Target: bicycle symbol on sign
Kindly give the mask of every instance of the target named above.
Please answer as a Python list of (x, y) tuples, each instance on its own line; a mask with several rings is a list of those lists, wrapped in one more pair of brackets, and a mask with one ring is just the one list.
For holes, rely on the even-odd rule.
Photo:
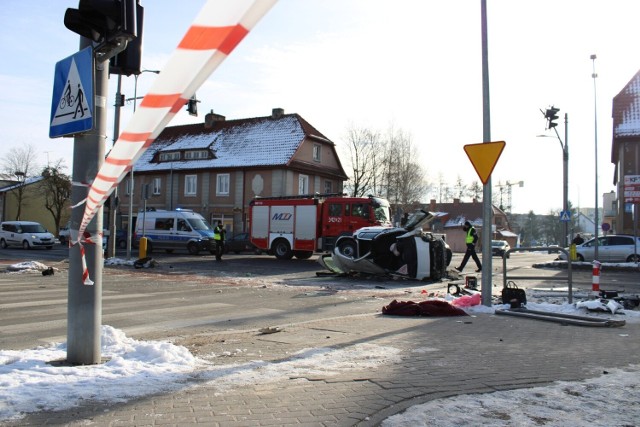
[(70, 81), (68, 81), (64, 94), (60, 101), (59, 107), (62, 111), (63, 110), (68, 106), (68, 107), (72, 108), (76, 100), (72, 97), (71, 92), (71, 88)]

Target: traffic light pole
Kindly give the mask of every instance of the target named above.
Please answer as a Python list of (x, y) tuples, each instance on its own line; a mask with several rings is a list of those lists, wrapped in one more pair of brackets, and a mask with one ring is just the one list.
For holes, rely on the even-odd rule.
[[(78, 243), (69, 248), (68, 307), (67, 314), (67, 362), (76, 365), (98, 364), (101, 360), (100, 340), (102, 309), (102, 273), (103, 265), (102, 242), (97, 238), (95, 244), (83, 244), (86, 263), (94, 285), (85, 285), (83, 281), (84, 276), (81, 247)], [(104, 162), (107, 118), (107, 98), (109, 62), (98, 62), (94, 60), (95, 68), (95, 103), (93, 111), (94, 129), (74, 137), (72, 182), (91, 182)], [(101, 206), (98, 211), (85, 229), (91, 236), (97, 236), (103, 229), (103, 210)], [(87, 187), (74, 186), (72, 190), (72, 205), (76, 205), (87, 197)], [(72, 209), (72, 230), (78, 230), (83, 217), (83, 208)], [(80, 37), (80, 49), (93, 45), (89, 39)]]

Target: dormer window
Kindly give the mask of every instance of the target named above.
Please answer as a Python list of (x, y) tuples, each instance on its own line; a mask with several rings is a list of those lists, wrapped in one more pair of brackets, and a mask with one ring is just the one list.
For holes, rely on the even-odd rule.
[(209, 156), (209, 151), (207, 150), (194, 150), (190, 151), (185, 151), (184, 156), (185, 159), (188, 160), (207, 159), (211, 156)]
[(321, 160), (321, 145), (318, 144), (314, 144), (313, 147), (313, 160), (317, 162), (320, 162)]
[(176, 161), (180, 160), (180, 152), (163, 152), (165, 153), (160, 153), (159, 157), (159, 161), (162, 162)]

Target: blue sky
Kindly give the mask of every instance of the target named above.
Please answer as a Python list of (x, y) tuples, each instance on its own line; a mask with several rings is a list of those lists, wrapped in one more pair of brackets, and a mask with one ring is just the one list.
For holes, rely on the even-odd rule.
[[(466, 182), (478, 180), (462, 146), (482, 142), (482, 117), (480, 1), (445, 2), (410, 0), (280, 0), (198, 92), (200, 117), (193, 118), (184, 111), (170, 124), (199, 122), (210, 109), (230, 119), (268, 115), (274, 107), (284, 108), (287, 113), (298, 113), (341, 147), (348, 126), (367, 127), (384, 131), (392, 125), (410, 133), (421, 154), (420, 161), (433, 182), (441, 177), (453, 184), (459, 175)], [(492, 175), (492, 183), (524, 181), (524, 187), (513, 187), (513, 211), (545, 213), (562, 205), (562, 154), (557, 139), (535, 137), (545, 133), (545, 122), (539, 110), (554, 105), (569, 115), (570, 182), (569, 197), (574, 206), (594, 206), (595, 150), (594, 117), (598, 119), (599, 193), (612, 191), (613, 169), (610, 162), (612, 99), (640, 69), (636, 18), (640, 15), (640, 3), (632, 0), (600, 1), (591, 0), (531, 1), (488, 0), (491, 138), (508, 143)], [(32, 144), (40, 151), (40, 164), (63, 157), (70, 168), (74, 144), (71, 138), (48, 139), (52, 87), (55, 63), (78, 51), (78, 37), (62, 25), (66, 7), (77, 7), (78, 1), (5, 0), (0, 28), (2, 60), (0, 64), (2, 140), (0, 155), (15, 146)], [(160, 70), (205, 1), (142, 0), (145, 11), (143, 68)], [(147, 72), (138, 78), (138, 95), (144, 95), (156, 76)], [(123, 94), (133, 98), (134, 78), (123, 78)], [(597, 92), (595, 107), (591, 54), (596, 54)], [(133, 112), (131, 102), (122, 109), (121, 129)], [(117, 77), (111, 76), (108, 104), (113, 104)], [(113, 137), (113, 114), (110, 110), (107, 135), (109, 148)], [(564, 137), (564, 125), (557, 128)]]

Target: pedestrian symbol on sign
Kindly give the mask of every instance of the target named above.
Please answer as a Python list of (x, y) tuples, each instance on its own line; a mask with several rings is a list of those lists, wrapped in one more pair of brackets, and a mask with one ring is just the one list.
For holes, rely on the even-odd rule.
[(570, 211), (561, 211), (560, 214), (560, 221), (563, 222), (569, 222), (570, 220)]

